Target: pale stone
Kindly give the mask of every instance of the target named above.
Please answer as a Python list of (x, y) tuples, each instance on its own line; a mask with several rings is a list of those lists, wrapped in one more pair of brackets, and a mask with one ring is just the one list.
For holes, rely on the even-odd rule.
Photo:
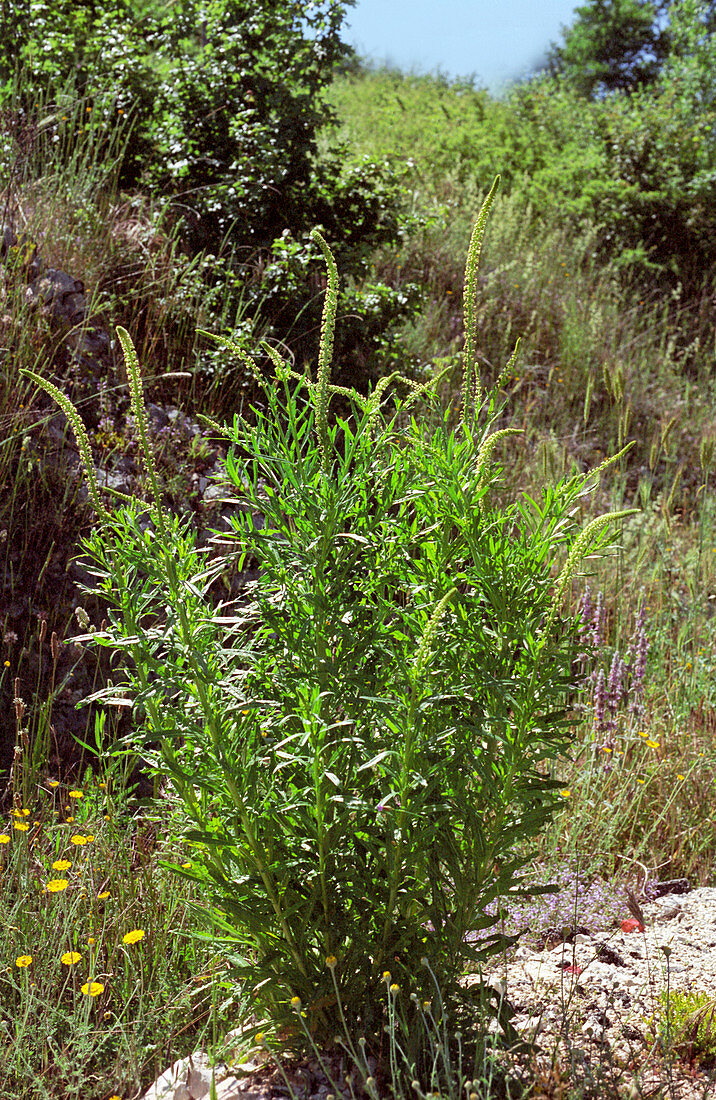
[[(196, 1052), (187, 1058), (179, 1060), (162, 1074), (145, 1093), (142, 1100), (203, 1100), (209, 1096), (213, 1072), (215, 1082), (224, 1078), (227, 1071), (225, 1066), (217, 1066), (212, 1070), (208, 1055), (203, 1052)], [(222, 1100), (230, 1100), (229, 1093), (222, 1093)], [(236, 1084), (233, 1077), (231, 1083)]]

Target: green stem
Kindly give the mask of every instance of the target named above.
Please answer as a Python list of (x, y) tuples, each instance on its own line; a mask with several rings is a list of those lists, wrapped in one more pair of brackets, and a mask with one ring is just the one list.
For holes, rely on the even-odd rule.
[(399, 783), (400, 804), (396, 817), (398, 828), (398, 837), (390, 871), (390, 890), (383, 931), (383, 940), (379, 957), (381, 961), (385, 955), (386, 942), (393, 919), (393, 914), (400, 883), (405, 881), (401, 871), (405, 846), (405, 837), (408, 825), (408, 810), (410, 791), (410, 777), (412, 772), (416, 739), (416, 716), (419, 699), (419, 683), (432, 652), (432, 647), (440, 622), (447, 610), (448, 605), (457, 592), (457, 588), (453, 587), (440, 600), (433, 611), (423, 631), (416, 655), (413, 668), (409, 675), (411, 682), (409, 703)]

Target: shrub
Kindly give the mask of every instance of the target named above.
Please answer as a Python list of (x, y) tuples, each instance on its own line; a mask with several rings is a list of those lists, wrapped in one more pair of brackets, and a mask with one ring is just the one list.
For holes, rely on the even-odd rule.
[(482, 187), (499, 167), (507, 191), (530, 210), (535, 223), (550, 220), (579, 231), (597, 230), (596, 256), (614, 259), (622, 270), (663, 288), (681, 280), (688, 292), (697, 291), (713, 263), (716, 132), (713, 71), (716, 36), (700, 19), (700, 0), (688, 0), (672, 18), (674, 49), (654, 84), (630, 93), (616, 92), (592, 102), (580, 95), (566, 78), (541, 76), (514, 88), (503, 102), (492, 101), (475, 89), (381, 71), (336, 81), (330, 93), (348, 131), (362, 150), (401, 161), (426, 206), (436, 198), (449, 204), (444, 217), (450, 226), (475, 182)]
[[(97, 12), (91, 2), (21, 5), (11, 0), (0, 22), (0, 105), (10, 102), (26, 113), (63, 91), (91, 101), (112, 89), (112, 110), (131, 121), (132, 139), (122, 154), (121, 184), (142, 184), (177, 198), (195, 247), (222, 241), (228, 234), (245, 246), (267, 246), (287, 226), (294, 231), (326, 220), (336, 197), (336, 218), (343, 218), (347, 198), (376, 225), (371, 183), (341, 180), (341, 154), (319, 166), (316, 154), (316, 132), (331, 116), (320, 95), (347, 49), (339, 38), (344, 5), (337, 0), (248, 3), (244, 0), (181, 0), (166, 11), (161, 4), (114, 0)], [(58, 118), (46, 118), (42, 126), (58, 129)], [(19, 71), (21, 94), (16, 96)]]
[[(153, 504), (129, 503), (110, 515), (103, 507), (88, 465), (89, 487), (102, 521), (86, 545), (96, 564), (98, 590), (110, 605), (107, 628), (90, 637), (126, 655), (126, 682), (109, 693), (131, 699), (136, 724), (132, 739), (186, 813), (186, 841), (196, 849), (191, 870), (175, 869), (200, 883), (214, 936), (224, 939), (238, 979), (253, 993), (255, 1017), (301, 1043), (296, 1013), (319, 1042), (330, 1044), (343, 1023), (378, 1052), (388, 993), (404, 998), (404, 1035), (410, 1063), (420, 1064), (418, 1016), (425, 999), (455, 1022), (486, 999), (480, 984), (465, 989), (460, 977), (506, 944), (495, 928), (494, 901), (521, 885), (526, 846), (564, 802), (550, 764), (569, 745), (569, 698), (577, 686), (572, 668), (576, 631), (560, 614), (562, 597), (581, 556), (603, 546), (611, 516), (601, 516), (579, 533), (574, 506), (594, 478), (577, 475), (545, 489), (542, 499), (497, 505), (494, 448), (511, 429), (490, 429), (498, 410), (494, 394), (476, 402), (474, 321), (478, 256), (494, 186), (477, 222), (467, 262), (463, 406), (456, 426), (430, 389), (390, 375), (366, 398), (329, 383), (338, 287), (335, 262), (319, 234), (315, 237), (328, 262), (328, 282), (317, 376), (298, 375), (272, 351), (277, 375), (251, 425), (237, 416), (226, 433), (233, 448), (226, 462), (227, 494), (237, 507), (218, 559), (198, 549), (192, 528), (162, 508), (135, 355), (128, 333), (119, 329)], [(259, 580), (244, 585), (234, 613), (211, 602), (211, 584), (225, 573), (257, 563)], [(351, 416), (331, 418), (330, 403), (337, 394), (351, 403)], [(390, 411), (383, 400), (390, 383), (398, 392)]]
[(714, 228), (711, 215), (714, 171), (713, 106), (704, 101), (695, 108), (692, 96), (687, 95), (685, 76), (664, 77), (654, 89), (614, 95), (594, 104), (580, 98), (560, 81), (538, 80), (514, 92), (512, 103), (514, 110), (505, 134), (514, 151), (509, 156), (510, 163), (532, 132), (535, 138), (522, 163), (531, 175), (521, 181), (527, 195), (539, 210), (562, 208), (562, 216), (585, 225), (597, 224), (601, 251), (616, 258), (621, 267), (642, 275), (678, 277), (698, 287), (705, 267), (713, 263)]

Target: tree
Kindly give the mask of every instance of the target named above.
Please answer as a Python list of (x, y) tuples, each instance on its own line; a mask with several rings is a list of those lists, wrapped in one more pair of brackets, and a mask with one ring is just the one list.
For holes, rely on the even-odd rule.
[[(692, 119), (716, 108), (716, 4), (707, 0), (679, 0), (671, 6), (670, 15), (672, 41), (671, 50), (659, 77), (659, 86), (663, 92), (673, 91)], [(712, 118), (706, 118), (704, 123), (710, 135), (712, 128)]]
[(588, 0), (585, 5), (576, 9), (578, 18), (571, 27), (563, 31), (564, 44), (552, 48), (550, 59), (552, 71), (561, 74), (585, 96), (597, 97), (608, 92), (629, 90), (652, 83), (656, 78), (670, 49), (671, 35), (668, 20), (669, 0)]

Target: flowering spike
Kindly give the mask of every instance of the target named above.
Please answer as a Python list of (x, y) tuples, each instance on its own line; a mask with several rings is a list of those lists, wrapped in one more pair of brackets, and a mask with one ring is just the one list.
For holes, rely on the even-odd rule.
[(417, 680), (428, 662), (433, 641), (437, 632), (438, 626), (446, 611), (449, 603), (457, 592), (457, 588), (452, 587), (438, 603), (429, 620), (423, 632), (415, 660), (413, 671), (413, 681)]
[(469, 415), (470, 393), (474, 378), (477, 387), (477, 395), (476, 406), (480, 404), (480, 386), (476, 366), (476, 335), (478, 272), (480, 254), (488, 216), (500, 182), (500, 177), (496, 176), (490, 191), (483, 203), (474, 227), (469, 247), (465, 272), (464, 293), (463, 301), (465, 340), (463, 355), (462, 418), (466, 427)]
[(91, 447), (87, 431), (75, 407), (67, 396), (52, 383), (30, 370), (22, 369), (21, 373), (27, 376), (50, 395), (62, 409), (71, 425), (84, 468), (88, 492), (94, 508), (98, 515), (104, 519), (109, 519), (109, 514), (101, 502), (97, 478), (92, 456)]
[(568, 556), (565, 564), (558, 578), (546, 622), (540, 636), (543, 641), (548, 637), (556, 617), (559, 606), (567, 586), (577, 569), (582, 557), (589, 552), (594, 540), (605, 527), (622, 519), (637, 513), (638, 509), (628, 509), (598, 516), (586, 525), (576, 540)]
[(149, 436), (149, 426), (143, 392), (140, 368), (136, 351), (128, 331), (121, 326), (117, 326), (116, 331), (122, 348), (129, 387), (131, 405), (138, 431), (140, 444), (143, 452), (146, 472), (149, 479), (156, 507), (157, 521), (160, 529), (164, 534), (164, 519), (154, 454)]
[(324, 473), (328, 473), (329, 462), (328, 453), (328, 428), (327, 417), (329, 398), (329, 384), (332, 361), (334, 336), (338, 297), (338, 273), (334, 257), (328, 245), (318, 230), (314, 229), (311, 235), (318, 245), (326, 261), (328, 272), (328, 284), (322, 317), (317, 380), (317, 388), (315, 396), (316, 420), (319, 447), (321, 451)]

